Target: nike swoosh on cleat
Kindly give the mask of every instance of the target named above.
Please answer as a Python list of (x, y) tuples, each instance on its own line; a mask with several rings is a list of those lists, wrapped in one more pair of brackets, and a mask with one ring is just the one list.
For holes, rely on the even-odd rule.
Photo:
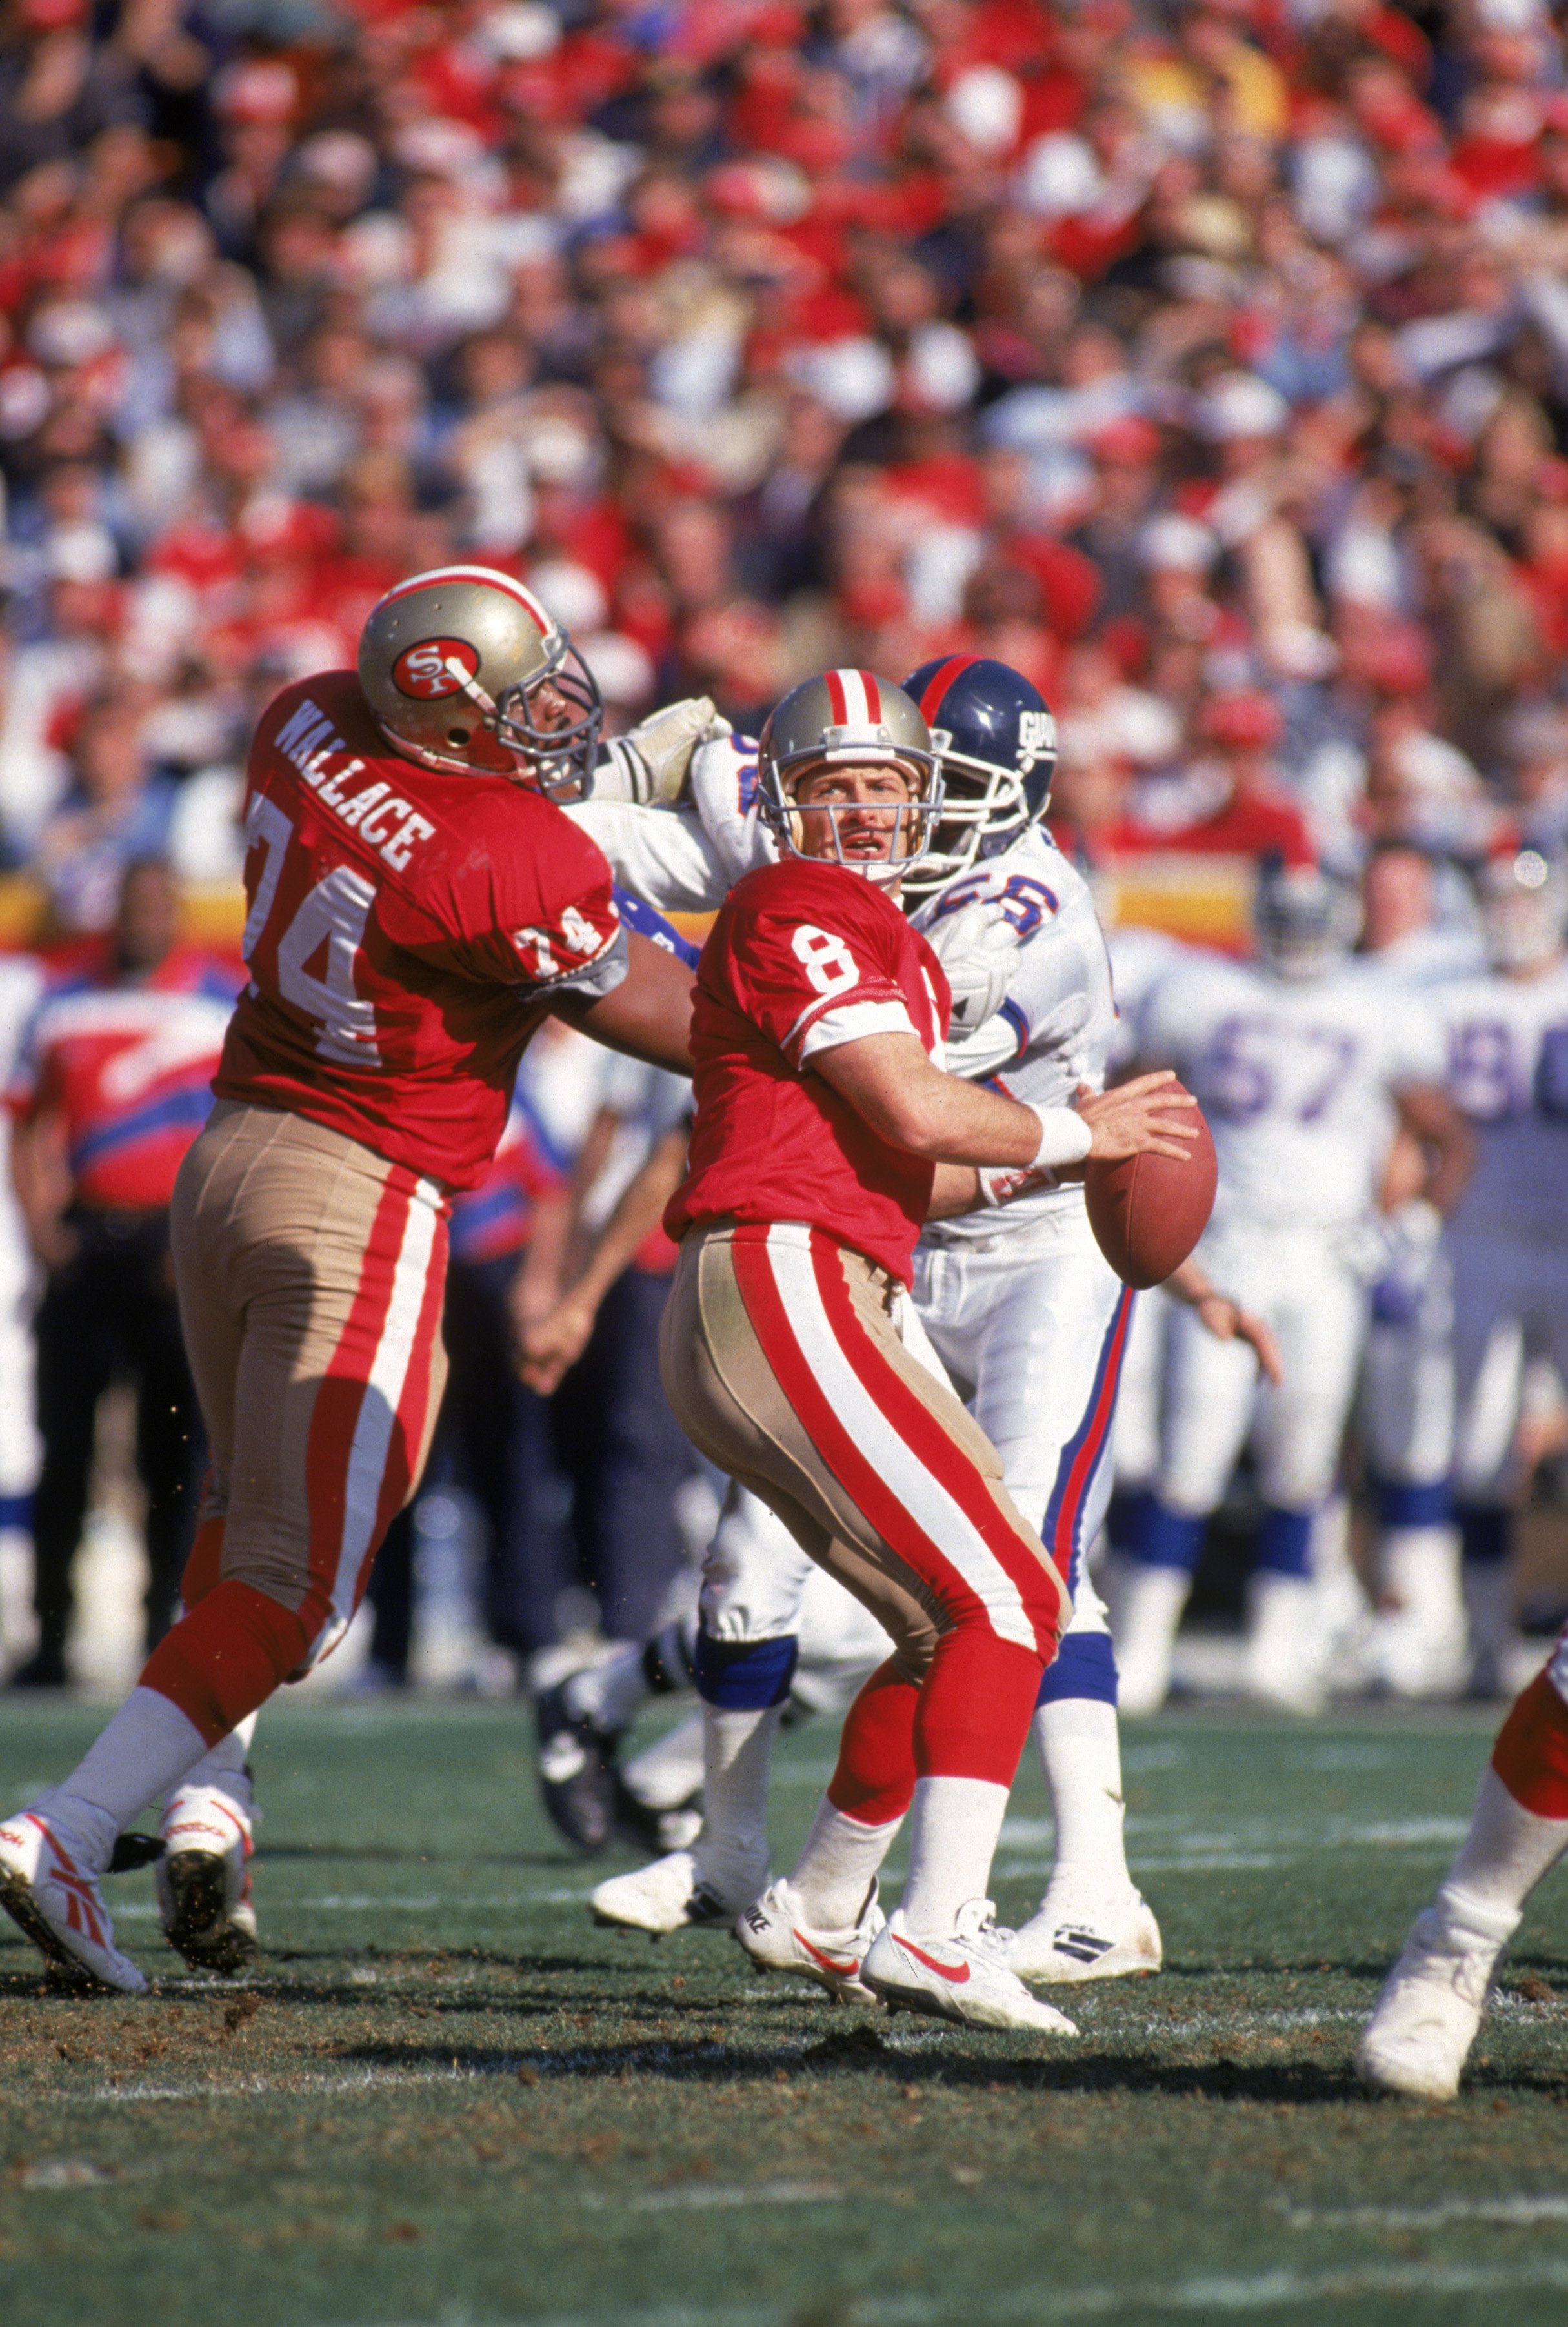
[(791, 1926), (792, 1936), (804, 1950), (820, 1966), (834, 1975), (841, 1977), (853, 1976), (858, 1971), (859, 1966), (854, 1957), (837, 1958), (817, 1947), (795, 1927)]
[(907, 1938), (894, 1934), (896, 1944), (920, 1963), (953, 1985), (967, 1984), (971, 1977), (969, 1965), (966, 1964), (957, 1967), (948, 1966), (928, 1955)]

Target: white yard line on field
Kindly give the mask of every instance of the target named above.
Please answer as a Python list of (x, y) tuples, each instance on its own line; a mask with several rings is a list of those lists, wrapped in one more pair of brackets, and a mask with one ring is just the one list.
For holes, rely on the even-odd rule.
[(1302, 2207), (1285, 2201), (1280, 2207), (1285, 2222), (1293, 2229), (1343, 2228), (1408, 2231), (1442, 2229), (1451, 2223), (1479, 2222), (1507, 2227), (1530, 2228), (1541, 2224), (1568, 2223), (1568, 2192), (1507, 2194), (1489, 2198), (1447, 2198), (1422, 2206), (1368, 2206), (1343, 2209)]
[[(1311, 2304), (1324, 2308), (1380, 2297), (1412, 2302), (1465, 2295), (1497, 2298), (1538, 2291), (1568, 2292), (1567, 2259), (1514, 2265), (1366, 2264), (1312, 2273), (1283, 2266), (1250, 2274), (1219, 2274), (1139, 2285), (1065, 2287), (1040, 2285), (988, 2294), (971, 2288), (959, 2301), (937, 2295), (851, 2295), (845, 2305), (858, 2327), (946, 2327), (957, 2317), (968, 2327), (985, 2327), (1122, 2317), (1142, 2311), (1237, 2318)], [(375, 2327), (785, 2327), (803, 2314), (798, 2305), (770, 2303), (710, 2305), (676, 2304), (532, 2313), (477, 2313), (460, 2304), (443, 2305), (439, 2313), (377, 2322)]]

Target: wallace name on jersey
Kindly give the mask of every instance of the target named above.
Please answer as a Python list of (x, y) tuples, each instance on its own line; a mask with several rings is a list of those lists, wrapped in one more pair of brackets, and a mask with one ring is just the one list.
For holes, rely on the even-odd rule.
[(502, 1130), (517, 1064), (546, 995), (571, 985), (607, 992), (623, 972), (625, 950), (605, 857), (552, 803), (498, 775), (432, 771), (389, 752), (352, 673), (328, 673), (285, 691), (262, 718), (251, 752), (246, 819), (247, 915), (243, 947), (251, 979), (236, 1012), (215, 1089), (219, 1098), (290, 1108), (454, 1189), (481, 1177)]

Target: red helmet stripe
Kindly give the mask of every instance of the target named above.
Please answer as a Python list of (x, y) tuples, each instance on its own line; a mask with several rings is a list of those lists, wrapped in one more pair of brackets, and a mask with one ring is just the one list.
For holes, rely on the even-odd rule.
[(981, 658), (966, 655), (957, 655), (945, 661), (933, 675), (923, 692), (919, 707), (928, 724), (935, 724), (936, 715), (948, 687), (958, 674), (978, 661)]
[(873, 674), (863, 672), (859, 674), (865, 692), (871, 724), (881, 725), (882, 719), (882, 710), (879, 682)]
[(824, 674), (835, 724), (841, 726), (848, 723), (847, 696), (842, 673), (835, 669)]
[(520, 603), (546, 634), (558, 628), (539, 600), (518, 580), (498, 570), (466, 565), (455, 565), (426, 571), (397, 584), (385, 593), (379, 603), (390, 603), (412, 592), (453, 582), (477, 582), (496, 588)]

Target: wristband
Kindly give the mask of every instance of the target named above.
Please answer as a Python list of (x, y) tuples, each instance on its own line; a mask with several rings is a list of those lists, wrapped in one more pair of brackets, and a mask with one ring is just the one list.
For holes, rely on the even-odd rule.
[(1028, 1168), (1031, 1170), (1050, 1169), (1076, 1164), (1088, 1155), (1092, 1143), (1092, 1129), (1074, 1108), (1064, 1107), (1042, 1107), (1022, 1101), (1038, 1118), (1041, 1126), (1041, 1141)]

